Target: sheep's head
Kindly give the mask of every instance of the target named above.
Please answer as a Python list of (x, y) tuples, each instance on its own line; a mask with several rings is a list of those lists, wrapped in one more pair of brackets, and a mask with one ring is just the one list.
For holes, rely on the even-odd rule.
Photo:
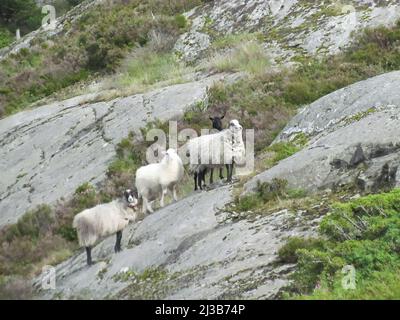
[(212, 127), (217, 130), (220, 131), (224, 130), (223, 129), (222, 123), (222, 119), (223, 119), (225, 115), (221, 117), (209, 117), (209, 118), (212, 122)]
[(241, 129), (243, 129), (238, 120), (234, 119), (235, 120), (231, 120), (229, 125), (229, 129), (234, 132), (239, 132), (243, 130)]
[(127, 203), (129, 208), (135, 209), (137, 207), (138, 203), (138, 194), (136, 190), (134, 190), (128, 189), (124, 191), (124, 199)]
[(165, 155), (164, 156), (162, 160), (162, 162), (167, 162), (171, 159), (175, 159), (179, 156), (178, 155), (175, 149), (174, 149), (171, 148), (161, 154)]

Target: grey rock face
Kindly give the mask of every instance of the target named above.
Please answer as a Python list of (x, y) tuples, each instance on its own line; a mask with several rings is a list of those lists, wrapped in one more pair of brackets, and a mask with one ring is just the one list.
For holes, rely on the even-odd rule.
[[(275, 268), (271, 263), (276, 260), (276, 252), (289, 236), (306, 236), (314, 234), (313, 220), (284, 210), (269, 216), (230, 221), (226, 212), (220, 210), (224, 205), (232, 200), (231, 186), (225, 186), (208, 192), (197, 193), (159, 210), (148, 216), (141, 222), (130, 226), (124, 231), (123, 245), (126, 249), (117, 254), (113, 254), (114, 237), (110, 237), (99, 244), (93, 251), (93, 258), (102, 261), (90, 267), (86, 266), (85, 252), (76, 256), (58, 266), (56, 272), (57, 276), (56, 291), (40, 291), (38, 297), (46, 299), (55, 298), (67, 299), (76, 297), (101, 299), (106, 297), (130, 298), (128, 297), (143, 298), (140, 292), (129, 292), (129, 286), (134, 280), (120, 281), (114, 279), (128, 269), (139, 274), (150, 268), (160, 267), (167, 272), (168, 278), (163, 282), (141, 284), (138, 290), (145, 290), (151, 286), (155, 286), (154, 296), (147, 296), (148, 292), (144, 292), (148, 298), (177, 299), (210, 299), (236, 297), (259, 299), (272, 298), (287, 281), (286, 276), (290, 270), (290, 266)], [(35, 285), (40, 287), (41, 277), (35, 280)]]
[(339, 90), (318, 100), (310, 105), (302, 109), (288, 124), (285, 128), (278, 136), (274, 142), (287, 141), (297, 134), (302, 133), (313, 136), (319, 133), (326, 134), (337, 129), (348, 121), (352, 122), (352, 117), (361, 118), (369, 113), (392, 106), (400, 106), (400, 90), (396, 89), (400, 87), (400, 72), (397, 71), (377, 76), (357, 83)]
[(340, 187), (346, 185), (357, 187), (364, 191), (376, 191), (398, 185), (400, 178), (397, 174), (397, 169), (400, 163), (400, 121), (399, 117), (400, 97), (398, 88), (400, 84), (400, 72), (392, 72), (360, 82), (326, 96), (305, 108), (293, 119), (277, 138), (276, 141), (289, 141), (299, 133), (304, 133), (310, 136), (310, 141), (307, 147), (294, 155), (282, 161), (274, 167), (256, 176), (244, 186), (247, 193), (255, 189), (257, 181), (269, 181), (275, 178), (287, 179), (291, 187), (312, 190)]
[(85, 103), (94, 97), (90, 95), (71, 99), (16, 114), (0, 121), (0, 226), (15, 222), (25, 211), (43, 203), (51, 204), (62, 197), (67, 197), (81, 184), (85, 182), (97, 183), (103, 180), (107, 166), (115, 155), (115, 145), (131, 131), (138, 132), (147, 122), (155, 119), (166, 120), (181, 116), (187, 108), (196, 102), (205, 98), (207, 87), (222, 76), (217, 75), (200, 81), (167, 87), (149, 93), (136, 95), (107, 102)]
[[(187, 18), (191, 21), (191, 30), (182, 36), (178, 43), (190, 36), (191, 41), (184, 46), (180, 45), (177, 48), (184, 58), (189, 55), (190, 60), (201, 58), (207, 44), (204, 40), (204, 34), (217, 35), (222, 36), (242, 32), (248, 32), (261, 31), (267, 35), (271, 33), (279, 34), (279, 38), (267, 42), (266, 50), (273, 56), (286, 60), (298, 53), (321, 54), (335, 54), (350, 44), (352, 40), (352, 33), (368, 27), (374, 27), (380, 25), (390, 25), (396, 22), (400, 17), (400, 4), (393, 1), (384, 3), (377, 0), (366, 1), (362, 0), (353, 1), (348, 4), (342, 1), (337, 1), (329, 3), (300, 1), (296, 0), (249, 0), (245, 1), (237, 0), (220, 0), (211, 2), (203, 6), (194, 9), (186, 14)], [(188, 35), (201, 32), (202, 37), (193, 37)], [(197, 55), (195, 49), (201, 47)]]
[(175, 45), (174, 50), (182, 55), (181, 58), (188, 62), (192, 62), (198, 58), (202, 52), (204, 52), (210, 45), (210, 38), (207, 34), (195, 31), (183, 34), (177, 41)]

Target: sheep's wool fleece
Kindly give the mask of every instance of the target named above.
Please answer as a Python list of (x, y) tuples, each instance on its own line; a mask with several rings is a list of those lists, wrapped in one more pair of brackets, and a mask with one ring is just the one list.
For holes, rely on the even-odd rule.
[(182, 162), (180, 158), (176, 155), (172, 154), (170, 158), (164, 157), (160, 163), (149, 164), (138, 169), (136, 173), (136, 186), (140, 195), (152, 200), (156, 198), (162, 190), (162, 186), (167, 187), (175, 184), (182, 179), (184, 174), (184, 170)]
[(110, 235), (124, 229), (128, 225), (130, 220), (134, 220), (136, 217), (136, 213), (130, 209), (125, 209), (123, 204), (119, 199), (110, 203), (98, 205), (98, 206), (83, 211), (74, 217), (73, 227), (77, 229), (79, 244), (84, 247), (91, 246), (96, 242), (99, 237)]
[(197, 168), (198, 164), (209, 164), (210, 167), (219, 165), (229, 163), (233, 160), (237, 163), (243, 162), (245, 151), (242, 135), (242, 129), (235, 132), (227, 129), (217, 133), (201, 136), (190, 140), (187, 144), (187, 148), (190, 153), (190, 157), (191, 171), (193, 171)]
[(184, 170), (182, 161), (178, 155), (174, 154), (168, 158), (166, 157), (163, 158), (160, 164), (161, 170), (162, 170), (159, 178), (161, 185), (167, 185), (167, 186), (172, 183), (175, 183), (181, 180), (184, 174)]

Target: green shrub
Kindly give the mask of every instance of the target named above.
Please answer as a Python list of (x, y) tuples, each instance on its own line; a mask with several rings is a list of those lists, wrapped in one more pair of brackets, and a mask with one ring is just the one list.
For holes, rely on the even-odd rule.
[(17, 28), (21, 28), (21, 33), (24, 34), (28, 33), (40, 27), (42, 18), (41, 10), (36, 4), (34, 0), (2, 0), (2, 5), (0, 8), (0, 26), (3, 26), (10, 30), (13, 34)]
[(34, 240), (46, 234), (50, 229), (51, 224), (54, 222), (54, 218), (52, 215), (52, 211), (50, 207), (46, 205), (41, 205), (35, 209), (26, 213), (24, 216), (19, 219), (17, 223), (11, 226), (6, 233), (6, 240), (10, 242), (17, 238), (28, 237)]
[(27, 300), (32, 298), (32, 287), (30, 283), (29, 279), (25, 279), (21, 277), (4, 277), (0, 276), (0, 300)]
[(287, 182), (286, 180), (274, 178), (271, 182), (263, 182), (257, 181), (257, 187), (255, 193), (253, 194), (246, 195), (242, 197), (236, 197), (235, 200), (236, 210), (242, 211), (246, 211), (257, 208), (261, 207), (265, 204), (269, 202), (279, 200), (287, 197), (286, 191), (287, 189)]
[(182, 29), (186, 28), (187, 25), (187, 21), (185, 16), (181, 14), (179, 14), (175, 16), (175, 21), (177, 26)]
[(143, 149), (141, 150), (134, 144), (133, 135), (128, 136), (130, 137), (124, 139), (117, 145), (116, 150), (117, 157), (109, 166), (107, 172), (107, 176), (110, 177), (116, 176), (125, 173), (132, 174), (133, 176), (134, 173), (142, 163), (142, 159), (143, 159), (145, 155)]
[(288, 198), (292, 199), (296, 199), (305, 198), (307, 195), (308, 194), (306, 190), (302, 189), (288, 189), (287, 188), (286, 193), (288, 197)]
[[(395, 232), (393, 222), (396, 221), (398, 212), (400, 212), (400, 190), (396, 189), (391, 192), (375, 195), (371, 195), (343, 204), (338, 203), (333, 206), (331, 215), (326, 219), (321, 222), (321, 232), (330, 239), (337, 241), (366, 238), (369, 239), (380, 237), (388, 231)], [(387, 217), (383, 219), (386, 215)]]
[(292, 285), (292, 290), (298, 293), (312, 292), (317, 285), (319, 283), (323, 282), (332, 285), (337, 273), (347, 264), (342, 258), (333, 256), (324, 251), (312, 249), (300, 249), (295, 252), (298, 256), (297, 269), (291, 278), (295, 281)]
[[(344, 299), (348, 298), (355, 299), (363, 298), (374, 299), (383, 297), (400, 298), (400, 292), (398, 286), (387, 281), (397, 277), (400, 266), (400, 243), (399, 239), (400, 231), (400, 189), (396, 189), (390, 192), (366, 196), (343, 203), (333, 204), (332, 212), (324, 217), (320, 226), (320, 231), (325, 240), (320, 240), (323, 245), (311, 246), (304, 245), (301, 240), (290, 240), (283, 248), (281, 253), (286, 260), (293, 261), (297, 259), (298, 263), (296, 271), (292, 276), (294, 282), (289, 290), (294, 298), (309, 299)], [(343, 278), (342, 267), (352, 265), (356, 272), (356, 290), (347, 290), (340, 285)], [(319, 288), (315, 289), (318, 283)], [(373, 287), (375, 291), (371, 291)]]
[(305, 249), (309, 250), (314, 249), (322, 249), (324, 244), (323, 240), (318, 239), (308, 238), (292, 237), (287, 241), (285, 245), (281, 247), (278, 251), (278, 255), (281, 262), (288, 263), (296, 263), (299, 257), (296, 251), (300, 249)]
[(0, 28), (0, 49), (7, 46), (11, 43), (12, 43), (13, 39), (12, 35), (8, 30)]
[(287, 188), (287, 181), (283, 179), (274, 178), (271, 182), (263, 182), (257, 181), (257, 184), (256, 195), (265, 202), (266, 202), (287, 196), (286, 192)]
[(386, 268), (385, 270), (372, 272), (368, 278), (362, 278), (357, 280), (355, 290), (346, 290), (340, 285), (340, 281), (336, 281), (330, 289), (323, 284), (319, 289), (314, 290), (313, 295), (304, 295), (296, 298), (304, 299), (323, 300), (330, 300), (337, 299), (348, 300), (352, 299), (359, 300), (398, 300), (400, 296), (400, 270), (395, 268)]
[(268, 164), (272, 166), (276, 164), (280, 161), (289, 157), (294, 154), (298, 152), (301, 148), (292, 143), (280, 142), (279, 142), (272, 145), (266, 149), (266, 150), (270, 152), (274, 152), (275, 154), (272, 159), (268, 159)]
[(226, 53), (218, 53), (209, 60), (207, 67), (209, 69), (214, 69), (220, 72), (232, 72), (245, 71), (253, 75), (261, 74), (268, 70), (270, 62), (265, 52), (265, 49), (258, 43), (254, 41), (238, 44), (237, 46)]
[(143, 50), (135, 55), (124, 63), (123, 69), (124, 73), (118, 80), (122, 86), (128, 86), (151, 85), (157, 82), (173, 79), (178, 80), (182, 76), (185, 69), (184, 65), (176, 59), (175, 55), (171, 53), (158, 53), (147, 50)]
[(262, 203), (261, 199), (259, 198), (255, 195), (247, 195), (240, 198), (236, 198), (235, 201), (236, 209), (240, 211), (248, 211), (257, 207), (261, 205)]
[[(162, 30), (164, 39), (170, 39), (169, 43), (174, 43), (180, 33), (184, 32), (184, 20), (180, 16), (182, 7), (190, 9), (192, 5), (198, 5), (201, 1), (170, 1), (166, 2), (153, 0), (133, 0), (128, 3), (124, 1), (105, 2), (88, 10), (69, 26), (68, 35), (61, 34), (54, 38), (51, 46), (39, 38), (33, 43), (30, 50), (21, 50), (18, 54), (10, 55), (7, 59), (0, 61), (0, 88), (5, 94), (0, 95), (0, 112), (2, 116), (11, 114), (24, 109), (33, 103), (79, 82), (87, 81), (91, 77), (112, 73), (119, 69), (123, 60), (135, 48), (146, 46), (151, 39), (150, 35), (155, 31)], [(175, 82), (180, 80), (181, 66), (169, 51), (161, 53), (159, 58), (154, 54), (147, 66), (149, 71), (140, 68), (139, 64), (133, 67), (132, 71), (136, 76), (136, 70), (139, 71), (138, 78), (128, 73), (127, 77), (122, 79), (130, 85), (145, 84), (173, 78)], [(21, 6), (23, 1), (17, 1)], [(172, 49), (167, 46), (165, 50)], [(0, 35), (0, 40), (5, 37)], [(33, 4), (33, 0), (27, 1)]]

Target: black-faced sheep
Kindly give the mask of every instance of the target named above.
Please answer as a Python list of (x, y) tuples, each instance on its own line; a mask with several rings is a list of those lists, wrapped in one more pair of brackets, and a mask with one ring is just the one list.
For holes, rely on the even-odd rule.
[(184, 169), (182, 161), (174, 149), (168, 149), (160, 163), (156, 163), (141, 167), (136, 172), (136, 187), (138, 191), (139, 199), (142, 199), (142, 210), (144, 215), (148, 212), (154, 212), (150, 203), (154, 201), (158, 198), (160, 198), (160, 206), (164, 207), (164, 198), (168, 191), (172, 193), (175, 201), (177, 201), (177, 185), (182, 179), (184, 175)]
[(99, 238), (113, 234), (116, 234), (115, 252), (121, 251), (122, 230), (129, 224), (129, 222), (137, 220), (138, 216), (138, 212), (137, 208), (138, 202), (138, 195), (136, 191), (129, 189), (125, 191), (122, 199), (115, 200), (109, 203), (97, 205), (96, 207), (85, 210), (75, 216), (73, 222), (73, 228), (77, 229), (78, 238), (80, 246), (85, 247), (87, 255), (87, 264), (91, 266), (92, 262), (91, 251), (93, 246)]
[[(210, 184), (214, 183), (213, 182), (213, 174), (214, 170), (213, 168), (209, 168), (205, 165), (202, 165), (197, 167), (194, 173), (194, 177), (195, 189), (193, 190), (197, 191), (199, 187), (202, 191), (203, 183), (205, 184), (205, 177), (208, 171), (210, 171)], [(212, 122), (212, 128), (216, 130), (221, 131), (223, 130), (222, 120), (224, 119), (225, 115), (225, 113), (223, 116), (219, 117), (217, 116), (213, 117), (209, 117), (209, 118)], [(223, 179), (223, 170), (222, 166), (219, 170), (219, 175), (220, 179)], [(228, 172), (228, 166), (226, 166)]]
[(212, 121), (212, 125), (213, 129), (215, 129), (219, 131), (222, 131), (223, 129), (222, 120), (224, 119), (225, 115), (225, 114), (221, 117), (216, 116), (214, 117), (210, 117), (208, 118)]
[(199, 172), (207, 169), (220, 168), (226, 165), (227, 166), (228, 182), (232, 181), (233, 167), (234, 164), (238, 164), (243, 165), (245, 157), (245, 149), (242, 136), (242, 127), (237, 120), (231, 120), (229, 126), (229, 128), (220, 132), (202, 136), (189, 140), (189, 142), (183, 146), (183, 152), (190, 156), (190, 172), (199, 174)]

